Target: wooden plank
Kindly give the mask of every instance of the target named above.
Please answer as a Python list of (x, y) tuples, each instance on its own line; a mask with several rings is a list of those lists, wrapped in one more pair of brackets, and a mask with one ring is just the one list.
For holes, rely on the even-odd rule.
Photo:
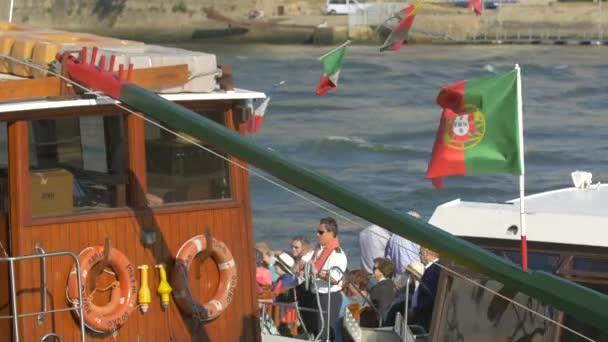
[(34, 79), (8, 80), (0, 82), (0, 101), (7, 101), (31, 98), (61, 96), (61, 88), (60, 79), (57, 77), (48, 77), (50, 78)]
[(147, 182), (145, 150), (145, 131), (144, 120), (140, 117), (134, 114), (127, 114), (127, 132), (129, 163), (129, 169), (131, 177), (128, 187), (130, 198), (129, 204), (137, 208), (146, 207), (147, 203), (146, 195), (147, 191)]
[(185, 84), (188, 80), (189, 76), (188, 65), (184, 64), (181, 65), (165, 66), (140, 69), (134, 69), (131, 80), (134, 83), (142, 87), (146, 88), (159, 89), (173, 87)]

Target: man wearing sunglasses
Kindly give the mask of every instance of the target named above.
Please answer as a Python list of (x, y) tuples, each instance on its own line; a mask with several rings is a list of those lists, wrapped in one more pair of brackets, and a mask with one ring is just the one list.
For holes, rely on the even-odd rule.
[[(330, 217), (321, 218), (317, 233), (319, 245), (315, 251), (311, 262), (316, 270), (317, 278), (314, 283), (313, 289), (319, 296), (324, 323), (322, 328), (321, 319), (318, 313), (311, 315), (306, 315), (305, 323), (309, 331), (316, 336), (321, 332), (321, 339), (325, 340), (329, 329), (329, 338), (332, 342), (335, 337), (334, 325), (338, 318), (342, 302), (342, 279), (347, 266), (347, 258), (338, 241), (338, 226), (336, 220)], [(327, 307), (328, 297), (330, 297), (330, 308), (329, 312), (330, 316), (329, 323), (327, 320)], [(318, 309), (316, 303), (316, 298), (314, 298), (314, 303), (308, 303), (307, 307)]]

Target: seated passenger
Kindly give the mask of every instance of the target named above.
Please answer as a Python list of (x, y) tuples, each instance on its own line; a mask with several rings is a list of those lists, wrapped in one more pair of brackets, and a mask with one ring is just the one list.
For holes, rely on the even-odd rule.
[[(408, 300), (408, 306), (410, 313), (412, 308), (412, 299), (425, 270), (424, 266), (421, 262), (413, 261), (406, 267), (405, 273), (400, 273), (393, 279), (397, 289), (397, 295), (391, 304), (384, 317), (384, 321), (383, 326), (393, 326), (395, 323), (397, 313), (400, 313), (403, 318), (405, 311), (405, 301)], [(409, 277), (409, 287), (407, 285)]]
[(368, 289), (369, 278), (367, 272), (362, 269), (354, 270), (347, 273), (343, 287), (343, 291), (346, 296), (348, 300), (349, 304), (356, 303), (360, 305), (358, 306), (363, 306), (367, 303), (366, 298), (368, 296), (367, 287)]
[(373, 307), (365, 311), (361, 314), (360, 325), (363, 327), (375, 327), (380, 326), (385, 313), (389, 308), (395, 296), (395, 287), (391, 278), (393, 277), (395, 266), (389, 259), (385, 258), (374, 258), (373, 277), (376, 279), (377, 283), (371, 290), (369, 296)]
[(262, 293), (265, 286), (272, 286), (272, 276), (270, 271), (264, 266), (262, 253), (258, 250), (256, 250), (256, 276), (257, 294)]
[(425, 265), (425, 270), (420, 281), (420, 283), (412, 299), (412, 315), (411, 315), (408, 323), (420, 325), (428, 332), (430, 327), (435, 298), (437, 290), (440, 272), (440, 268), (437, 263), (439, 256), (437, 253), (427, 248), (421, 248), (421, 258)]
[(298, 278), (293, 272), (293, 267), (295, 263), (294, 259), (288, 254), (283, 252), (275, 257), (275, 262), (274, 266), (278, 277), (277, 282), (273, 286), (272, 291), (276, 301), (287, 302), (294, 302), (292, 291), (285, 291), (294, 288), (298, 285)]
[(300, 272), (302, 268), (304, 263), (309, 261), (312, 257), (313, 251), (313, 247), (309, 240), (304, 236), (297, 236), (292, 239), (291, 246), (291, 251), (293, 256), (295, 260), (294, 273)]
[(272, 249), (271, 245), (265, 241), (260, 242), (256, 243), (255, 248), (262, 253), (264, 264), (270, 271), (272, 275), (272, 281), (274, 284), (277, 280), (278, 276), (274, 267), (273, 266), (275, 262), (275, 256), (274, 258), (275, 253)]

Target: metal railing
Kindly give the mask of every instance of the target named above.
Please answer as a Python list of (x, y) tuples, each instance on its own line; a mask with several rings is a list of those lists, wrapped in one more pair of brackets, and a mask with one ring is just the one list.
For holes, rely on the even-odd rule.
[[(12, 319), (13, 325), (13, 334), (14, 342), (20, 342), (19, 329), (19, 318), (23, 317), (38, 316), (38, 321), (43, 323), (46, 314), (78, 310), (78, 314), (80, 318), (80, 332), (81, 342), (86, 340), (85, 332), (83, 306), (80, 304), (74, 307), (61, 309), (47, 310), (47, 303), (46, 258), (51, 257), (68, 256), (72, 258), (76, 265), (76, 271), (78, 291), (78, 303), (82, 303), (81, 269), (79, 260), (77, 255), (69, 251), (61, 252), (54, 252), (46, 253), (38, 243), (36, 249), (37, 254), (14, 257), (4, 257), (0, 258), (0, 262), (9, 262), (10, 279), (11, 315), (7, 316), (0, 316), (0, 319)], [(15, 263), (21, 261), (33, 259), (40, 259), (41, 287), (41, 311), (38, 312), (19, 314), (18, 311), (15, 271)], [(42, 339), (42, 341), (50, 337), (54, 337), (60, 339), (55, 333), (48, 333)]]
[(373, 4), (368, 7), (361, 9), (349, 14), (348, 19), (348, 25), (349, 31), (356, 26), (376, 26), (380, 25), (395, 13), (402, 10), (407, 7), (407, 3), (399, 3), (381, 3)]

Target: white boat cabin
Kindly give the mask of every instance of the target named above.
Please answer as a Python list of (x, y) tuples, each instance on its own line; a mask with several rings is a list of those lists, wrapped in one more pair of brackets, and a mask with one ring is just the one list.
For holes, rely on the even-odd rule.
[[(528, 196), (524, 200), (528, 246), (529, 270), (541, 270), (576, 282), (604, 293), (608, 293), (608, 209), (608, 185), (591, 184), (590, 180), (581, 184), (575, 180), (577, 186)], [(594, 340), (603, 341), (608, 340), (608, 335), (528, 296), (508, 288), (497, 282), (452, 262), (451, 268), (495, 292), (491, 292), (453, 273), (442, 271), (434, 309), (431, 333), (433, 341), (455, 340), (470, 341), (510, 341), (514, 340), (547, 341), (583, 341), (581, 337), (506, 300), (502, 296), (513, 300)], [(520, 238), (520, 200), (516, 199), (503, 203), (485, 203), (464, 201), (457, 199), (437, 207), (428, 222), (454, 235), (464, 238), (520, 265), (521, 261)]]

